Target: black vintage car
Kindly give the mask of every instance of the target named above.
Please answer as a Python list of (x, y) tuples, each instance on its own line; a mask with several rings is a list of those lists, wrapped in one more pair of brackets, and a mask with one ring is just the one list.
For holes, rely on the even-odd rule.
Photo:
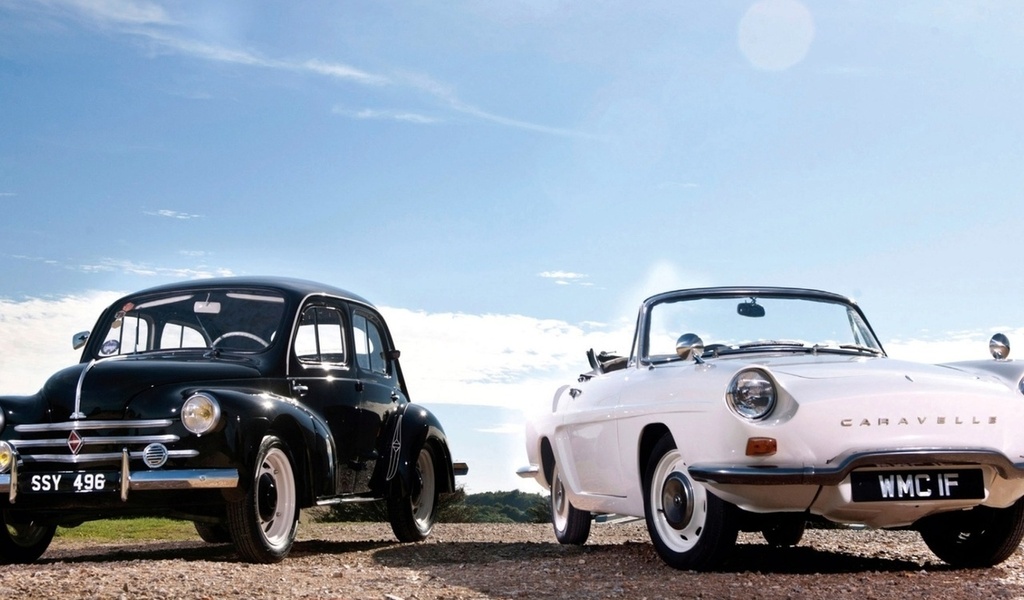
[(295, 538), (300, 508), (350, 501), (385, 500), (394, 535), (401, 541), (420, 541), (429, 534), (435, 521), (438, 494), (454, 491), (454, 476), (464, 474), (466, 465), (452, 463), (445, 433), (437, 419), (426, 409), (411, 403), (392, 338), (380, 313), (367, 301), (346, 291), (306, 281), (275, 278), (221, 278), (161, 286), (121, 298), (105, 311), (92, 331), (75, 335), (75, 348), (85, 346), (80, 363), (54, 374), (36, 395), (0, 397), (0, 562), (32, 562), (45, 552), (58, 525), (73, 526), (88, 520), (135, 515), (154, 515), (192, 520), (201, 538), (209, 542), (232, 542), (243, 560), (274, 563), (286, 557)]

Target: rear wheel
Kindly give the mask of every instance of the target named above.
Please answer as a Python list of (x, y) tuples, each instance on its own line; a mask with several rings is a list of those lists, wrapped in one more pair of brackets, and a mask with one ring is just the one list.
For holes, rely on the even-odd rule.
[(567, 496), (559, 468), (556, 462), (553, 471), (551, 490), (550, 507), (553, 526), (557, 540), (562, 544), (583, 545), (589, 537), (591, 525), (591, 512), (578, 510), (574, 507)]
[(236, 549), (243, 559), (256, 563), (272, 563), (282, 561), (289, 552), (296, 536), (299, 512), (297, 500), (297, 488), (291, 459), (286, 445), (274, 435), (268, 435), (262, 440), (253, 469), (253, 478), (243, 499), (229, 502), (227, 508), (228, 530)]
[(411, 487), (407, 495), (390, 495), (387, 501), (389, 519), (393, 531), (399, 541), (406, 542), (415, 542), (424, 540), (431, 532), (436, 519), (438, 493), (437, 476), (434, 463), (433, 452), (428, 444), (424, 444), (418, 455)]
[(8, 511), (0, 511), (0, 561), (7, 564), (34, 562), (46, 551), (56, 531), (56, 525), (45, 525), (32, 522), (19, 522), (11, 520)]
[(685, 463), (670, 434), (666, 434), (657, 443), (648, 462), (644, 478), (644, 504), (647, 529), (657, 552), (667, 565), (680, 569), (705, 571), (715, 568), (725, 560), (735, 545), (738, 536), (737, 509), (708, 491), (702, 484), (690, 479)]
[(970, 510), (943, 513), (926, 518), (919, 527), (922, 538), (931, 551), (944, 562), (959, 568), (980, 568), (993, 566), (1004, 561), (1016, 550), (1024, 536), (1024, 498), (1007, 508), (1002, 509), (980, 506)]

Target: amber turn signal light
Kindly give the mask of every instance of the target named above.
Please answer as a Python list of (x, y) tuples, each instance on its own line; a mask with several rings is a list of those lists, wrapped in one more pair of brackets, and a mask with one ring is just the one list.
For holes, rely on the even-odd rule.
[(746, 456), (773, 456), (777, 451), (777, 442), (774, 438), (758, 437), (753, 437), (747, 439), (746, 452)]

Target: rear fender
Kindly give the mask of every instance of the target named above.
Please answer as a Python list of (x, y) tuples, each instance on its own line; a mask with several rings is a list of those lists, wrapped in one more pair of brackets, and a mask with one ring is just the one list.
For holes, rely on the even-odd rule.
[(379, 453), (386, 459), (381, 462), (375, 475), (379, 488), (402, 496), (409, 495), (414, 488), (416, 476), (416, 464), (420, 451), (426, 444), (430, 444), (433, 453), (439, 493), (446, 493), (455, 491), (454, 472), (446, 436), (437, 418), (425, 408), (412, 404), (406, 404), (393, 416), (382, 439), (382, 444), (386, 445)]

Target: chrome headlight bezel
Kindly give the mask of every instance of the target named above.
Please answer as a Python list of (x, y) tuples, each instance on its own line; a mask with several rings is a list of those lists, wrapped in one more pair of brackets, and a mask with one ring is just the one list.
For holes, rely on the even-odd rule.
[(219, 404), (212, 396), (202, 393), (195, 393), (184, 402), (180, 414), (181, 420), (186, 429), (196, 435), (201, 435), (212, 431), (220, 422), (222, 413)]
[(16, 458), (16, 456), (12, 445), (6, 441), (0, 441), (0, 474), (9, 473)]
[(740, 417), (750, 421), (762, 421), (772, 414), (777, 404), (778, 398), (778, 389), (774, 381), (766, 371), (754, 368), (741, 371), (734, 376), (727, 388), (726, 395), (727, 402), (731, 410)]

